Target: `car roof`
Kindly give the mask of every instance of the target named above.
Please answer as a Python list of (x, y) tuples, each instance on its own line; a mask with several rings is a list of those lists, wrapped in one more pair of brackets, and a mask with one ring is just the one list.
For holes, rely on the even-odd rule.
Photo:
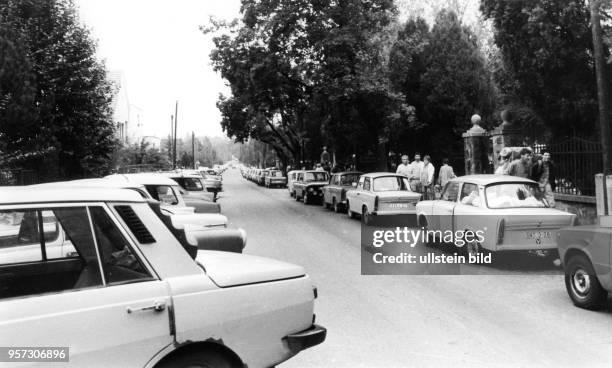
[(202, 176), (198, 174), (193, 173), (189, 173), (179, 172), (180, 173), (173, 172), (169, 172), (171, 173), (166, 173), (165, 175), (170, 178), (193, 178), (202, 179)]
[(110, 188), (114, 188), (119, 189), (123, 188), (128, 189), (144, 189), (144, 185), (132, 182), (125, 181), (111, 180), (103, 178), (91, 178), (89, 179), (80, 179), (68, 181), (53, 182), (47, 183), (30, 185), (29, 187), (35, 188), (58, 187), (65, 187)]
[(71, 187), (65, 187), (59, 186), (55, 187), (14, 186), (12, 187), (0, 187), (0, 205), (15, 204), (59, 203), (66, 202), (143, 202), (145, 201), (140, 194), (133, 190), (128, 189), (106, 188), (99, 187), (95, 188)]
[(374, 178), (386, 176), (400, 176), (405, 177), (404, 175), (398, 174), (391, 172), (375, 172), (371, 173), (361, 174), (364, 176), (366, 176)]
[(532, 180), (516, 176), (493, 174), (478, 174), (474, 175), (467, 175), (458, 177), (450, 180), (456, 182), (468, 182), (479, 185), (487, 185), (506, 182), (507, 183), (529, 183), (531, 184), (536, 183)]
[(356, 174), (363, 175), (363, 172), (355, 171), (342, 171), (344, 172), (340, 172), (332, 173), (332, 175), (341, 175)]
[(174, 186), (178, 184), (164, 174), (158, 173), (137, 173), (135, 174), (116, 174), (105, 177), (106, 179), (131, 182), (144, 185), (165, 185)]
[(304, 172), (307, 173), (315, 173), (313, 172), (320, 173), (327, 173), (327, 171), (323, 170), (299, 170)]

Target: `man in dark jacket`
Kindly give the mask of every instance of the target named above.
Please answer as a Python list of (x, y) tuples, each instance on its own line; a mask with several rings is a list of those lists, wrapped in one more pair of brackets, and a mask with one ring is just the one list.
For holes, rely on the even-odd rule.
[(554, 192), (556, 187), (555, 182), (555, 170), (554, 163), (551, 161), (549, 152), (545, 151), (540, 159), (538, 159), (532, 167), (530, 178), (538, 183), (541, 191), (551, 207), (555, 206)]

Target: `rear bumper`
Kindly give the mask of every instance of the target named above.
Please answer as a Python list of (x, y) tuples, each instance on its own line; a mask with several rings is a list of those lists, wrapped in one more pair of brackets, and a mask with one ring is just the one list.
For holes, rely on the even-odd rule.
[(374, 211), (373, 210), (372, 215), (381, 216), (402, 215), (416, 215), (416, 209), (407, 209), (405, 210), (390, 210)]
[(283, 340), (286, 341), (289, 348), (294, 355), (301, 351), (320, 344), (325, 340), (327, 331), (324, 327), (314, 324), (306, 330), (285, 336)]

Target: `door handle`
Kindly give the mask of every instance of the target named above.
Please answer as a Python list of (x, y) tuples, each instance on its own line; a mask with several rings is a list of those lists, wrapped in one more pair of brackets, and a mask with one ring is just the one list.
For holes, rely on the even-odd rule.
[(146, 311), (151, 310), (158, 312), (164, 311), (166, 307), (166, 303), (162, 301), (156, 301), (153, 305), (145, 307), (137, 308), (133, 308), (128, 306), (126, 311), (129, 314), (136, 312)]

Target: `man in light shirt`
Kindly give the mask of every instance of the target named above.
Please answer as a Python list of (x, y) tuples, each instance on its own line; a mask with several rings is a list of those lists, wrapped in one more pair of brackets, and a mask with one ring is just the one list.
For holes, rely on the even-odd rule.
[(403, 155), (401, 158), (401, 163), (397, 168), (396, 173), (399, 174), (403, 175), (409, 178), (409, 176), (411, 172), (411, 167), (409, 163), (409, 159), (407, 155)]
[(415, 153), (415, 159), (410, 165), (410, 170), (408, 176), (410, 182), (411, 190), (417, 192), (421, 192), (421, 187), (420, 183), (421, 173), (425, 164), (421, 160), (420, 152)]
[(426, 155), (424, 158), (423, 167), (421, 171), (420, 178), (420, 182), (422, 189), (423, 196), (423, 200), (427, 200), (433, 197), (433, 189), (435, 168), (431, 162), (431, 159), (429, 155)]
[(437, 182), (443, 188), (445, 187), (448, 182), (452, 179), (456, 177), (453, 170), (452, 166), (449, 165), (449, 161), (448, 157), (443, 159), (443, 164), (440, 169)]

